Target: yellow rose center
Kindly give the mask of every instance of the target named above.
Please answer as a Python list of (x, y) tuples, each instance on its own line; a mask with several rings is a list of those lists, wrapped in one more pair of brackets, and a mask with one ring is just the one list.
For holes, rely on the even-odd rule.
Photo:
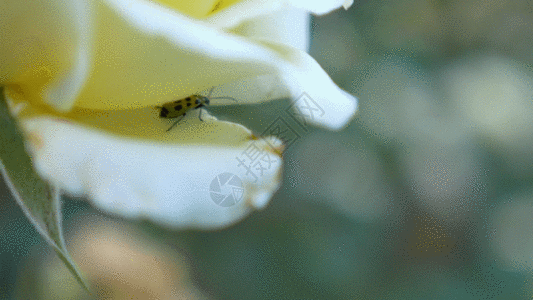
[(188, 0), (151, 0), (159, 3), (169, 7), (193, 18), (200, 19), (206, 18), (242, 0), (194, 0), (196, 1)]

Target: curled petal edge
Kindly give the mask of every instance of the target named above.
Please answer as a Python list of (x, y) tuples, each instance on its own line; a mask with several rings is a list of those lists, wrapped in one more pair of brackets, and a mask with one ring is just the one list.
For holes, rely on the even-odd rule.
[[(222, 227), (236, 222), (254, 210), (263, 208), (279, 187), (281, 179), (282, 161), (279, 150), (281, 142), (273, 138), (258, 140), (251, 136), (249, 140), (235, 147), (186, 146), (150, 143), (138, 140), (120, 138), (60, 120), (47, 118), (36, 118), (23, 121), (29, 136), (29, 144), (37, 171), (46, 179), (54, 183), (72, 195), (85, 195), (98, 207), (107, 212), (129, 218), (144, 218), (166, 227), (177, 228), (199, 228), (206, 229)], [(216, 178), (227, 176), (228, 172), (240, 180), (241, 189), (222, 184), (222, 190), (216, 190)], [(257, 164), (253, 165), (238, 161), (247, 159), (247, 151), (255, 151), (262, 153), (263, 169), (259, 169)], [(236, 203), (222, 205), (216, 203), (224, 193), (228, 194), (235, 193), (234, 199)]]

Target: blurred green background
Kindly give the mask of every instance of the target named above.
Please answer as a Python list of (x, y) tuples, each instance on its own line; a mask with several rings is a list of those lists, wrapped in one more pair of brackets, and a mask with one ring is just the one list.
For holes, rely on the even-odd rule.
[[(99, 292), (90, 297), (81, 290), (37, 234), (5, 190), (0, 195), (0, 298), (5, 299), (531, 299), (533, 295), (533, 80), (533, 1), (480, 1), (376, 0), (356, 3), (348, 11), (340, 10), (312, 20), (311, 53), (338, 85), (360, 99), (359, 113), (346, 129), (338, 132), (294, 126), (301, 137), (285, 151), (283, 185), (266, 209), (229, 228), (216, 231), (171, 231), (143, 222), (128, 222), (96, 212), (86, 202), (68, 198), (64, 203), (65, 231), (71, 253)], [(213, 115), (241, 122), (260, 133), (290, 105), (286, 99), (260, 105), (210, 108)]]

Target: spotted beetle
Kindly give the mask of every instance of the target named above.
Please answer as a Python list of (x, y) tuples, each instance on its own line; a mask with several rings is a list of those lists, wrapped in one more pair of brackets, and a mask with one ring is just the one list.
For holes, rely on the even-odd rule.
[[(209, 98), (214, 88), (213, 87), (210, 91), (208, 96), (194, 95), (178, 100), (166, 103), (161, 106), (157, 106), (160, 110), (159, 117), (162, 118), (171, 119), (181, 117), (168, 128), (167, 132), (169, 131), (182, 120), (186, 113), (193, 109), (200, 109), (206, 106), (210, 104), (210, 100), (215, 99), (229, 99), (235, 101), (237, 101), (233, 98), (229, 97), (219, 97)], [(200, 110), (199, 117), (200, 121), (203, 121), (201, 117), (202, 110)]]

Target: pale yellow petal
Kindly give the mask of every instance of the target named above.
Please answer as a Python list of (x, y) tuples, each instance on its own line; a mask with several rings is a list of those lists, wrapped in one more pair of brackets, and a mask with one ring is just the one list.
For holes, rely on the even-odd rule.
[(338, 0), (332, 1), (310, 0), (245, 0), (236, 3), (206, 18), (205, 21), (219, 28), (231, 28), (237, 26), (241, 23), (261, 17), (276, 13), (277, 11), (297, 9), (318, 15), (325, 14), (341, 7), (348, 8), (351, 4), (351, 0)]
[(327, 1), (319, 0), (287, 0), (291, 6), (298, 8), (304, 9), (313, 13), (317, 15), (326, 14), (341, 7), (341, 6), (345, 9), (349, 8), (353, 2), (353, 0), (331, 0)]
[[(37, 171), (45, 178), (70, 193), (76, 195), (87, 195), (94, 204), (107, 212), (131, 218), (145, 218), (162, 225), (174, 228), (213, 228), (228, 225), (239, 220), (255, 209), (264, 207), (279, 186), (282, 161), (276, 148), (279, 141), (254, 140), (251, 136), (237, 145), (227, 146), (206, 146), (202, 147), (149, 142), (117, 137), (84, 127), (49, 118), (36, 118), (23, 122), (30, 137), (30, 146)], [(251, 148), (261, 152), (254, 165), (246, 161)], [(226, 182), (231, 177), (234, 184)], [(262, 162), (260, 169), (256, 162)]]
[(8, 90), (14, 88), (19, 89), (25, 96), (26, 101), (33, 103), (40, 103), (44, 102), (58, 109), (68, 109), (73, 105), (79, 92), (87, 78), (91, 63), (91, 35), (92, 25), (90, 4), (85, 1), (69, 1), (65, 0), (45, 1), (20, 1), (10, 0), (0, 2), (0, 19), (2, 23), (0, 27), (0, 84), (6, 85)]
[(230, 29), (231, 32), (244, 37), (255, 39), (262, 39), (290, 46), (308, 52), (310, 31), (310, 16), (308, 12), (304, 10), (290, 7), (285, 8), (271, 12), (273, 13), (258, 16), (252, 19), (244, 20), (237, 27)]
[(293, 99), (295, 112), (294, 116), (298, 115), (302, 118), (301, 122), (314, 124), (333, 129), (343, 128), (354, 116), (357, 110), (358, 103), (356, 98), (338, 87), (316, 61), (305, 52), (285, 45), (273, 43), (269, 41), (256, 41), (280, 54), (280, 59), (286, 63), (280, 65), (280, 75), (263, 76), (255, 79), (238, 81), (228, 85), (221, 86), (219, 90), (224, 91), (225, 95), (252, 102), (261, 102), (271, 97), (278, 96), (285, 96)]
[[(234, 146), (246, 142), (252, 134), (246, 127), (236, 123), (219, 121), (204, 109), (191, 110), (184, 116), (170, 119), (159, 117), (160, 109), (155, 107), (149, 107), (127, 110), (97, 110), (78, 108), (72, 110), (67, 113), (60, 113), (46, 106), (24, 105), (24, 95), (11, 91), (7, 91), (6, 95), (18, 117), (22, 122), (43, 116), (82, 126), (92, 128), (118, 136), (155, 142), (176, 143), (184, 144), (229, 145)], [(180, 122), (168, 132), (167, 131), (176, 121)], [(202, 114), (202, 122), (199, 118), (200, 110)]]
[(218, 0), (202, 0), (190, 1), (168, 0), (154, 0), (153, 2), (161, 4), (166, 6), (181, 13), (190, 17), (200, 19), (205, 17), (209, 15), (215, 9), (219, 6), (218, 2), (223, 2)]
[(132, 109), (160, 104), (185, 97), (203, 90), (227, 82), (276, 72), (275, 65), (275, 54), (260, 46), (254, 45), (236, 36), (227, 34), (169, 10), (159, 5), (140, 1), (130, 1), (108, 0), (97, 5), (95, 28), (94, 65), (89, 78), (78, 98), (77, 106), (92, 109)]

